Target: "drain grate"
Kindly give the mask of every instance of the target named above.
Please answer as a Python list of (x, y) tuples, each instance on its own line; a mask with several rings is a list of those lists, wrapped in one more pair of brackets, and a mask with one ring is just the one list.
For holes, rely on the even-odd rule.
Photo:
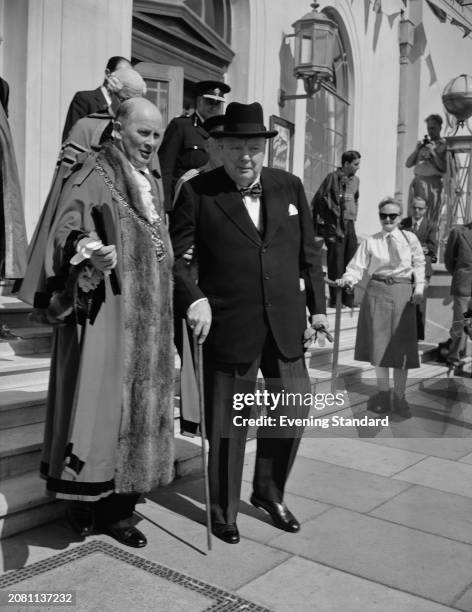
[(215, 602), (204, 612), (271, 612), (269, 609), (244, 599), (232, 593), (198, 580), (162, 565), (145, 559), (105, 542), (95, 540), (17, 570), (13, 570), (0, 577), (0, 589), (5, 589), (32, 577), (42, 574), (69, 563), (99, 552), (121, 561), (183, 587), (213, 600)]

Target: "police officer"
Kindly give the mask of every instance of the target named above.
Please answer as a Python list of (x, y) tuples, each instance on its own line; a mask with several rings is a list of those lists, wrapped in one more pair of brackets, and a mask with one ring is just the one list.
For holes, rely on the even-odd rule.
[(201, 81), (195, 85), (196, 97), (196, 111), (189, 116), (183, 116), (173, 119), (168, 125), (158, 152), (164, 187), (166, 212), (172, 210), (173, 195), (176, 182), (188, 170), (202, 167), (207, 163), (209, 158), (206, 145), (208, 134), (202, 125), (208, 118), (223, 113), (224, 94), (230, 92), (230, 87), (224, 83), (215, 81)]

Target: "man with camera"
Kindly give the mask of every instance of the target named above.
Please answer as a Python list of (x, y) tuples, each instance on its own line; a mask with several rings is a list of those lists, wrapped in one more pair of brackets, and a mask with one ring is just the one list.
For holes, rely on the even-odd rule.
[(406, 168), (414, 167), (414, 178), (410, 185), (409, 202), (417, 195), (426, 201), (426, 219), (431, 220), (437, 227), (441, 211), (441, 198), (443, 186), (443, 176), (446, 171), (446, 140), (440, 136), (443, 121), (440, 115), (432, 114), (426, 118), (427, 135), (421, 140), (417, 142), (415, 149), (406, 160)]
[[(355, 176), (360, 166), (361, 153), (352, 150), (342, 153), (341, 166), (326, 176), (315, 195), (311, 204), (314, 222), (315, 235), (324, 238), (327, 248), (327, 263), (328, 279), (333, 280), (340, 278), (357, 249), (357, 238), (354, 224), (357, 218), (359, 194), (359, 178)], [(346, 307), (352, 308), (354, 298), (352, 293), (343, 289), (342, 302)], [(330, 287), (330, 307), (334, 307), (336, 300), (336, 287)]]

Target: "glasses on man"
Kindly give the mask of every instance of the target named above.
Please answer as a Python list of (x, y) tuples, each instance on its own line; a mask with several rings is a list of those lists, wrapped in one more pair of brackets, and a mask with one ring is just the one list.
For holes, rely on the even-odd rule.
[(395, 220), (399, 215), (399, 213), (379, 213), (379, 216), (381, 220), (386, 220), (387, 218), (390, 220)]

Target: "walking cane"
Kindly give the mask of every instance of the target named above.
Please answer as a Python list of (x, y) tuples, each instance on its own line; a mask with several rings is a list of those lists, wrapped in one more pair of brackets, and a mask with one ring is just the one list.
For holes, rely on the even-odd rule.
[(204, 406), (203, 362), (202, 345), (198, 343), (197, 337), (193, 337), (193, 343), (195, 363), (195, 369), (198, 389), (199, 403), (200, 425), (201, 436), (202, 442), (201, 447), (204, 481), (204, 491), (206, 514), (207, 538), (207, 546), (208, 550), (212, 550), (211, 530), (211, 520), (210, 499), (209, 484), (207, 468), (206, 445), (206, 432)]

